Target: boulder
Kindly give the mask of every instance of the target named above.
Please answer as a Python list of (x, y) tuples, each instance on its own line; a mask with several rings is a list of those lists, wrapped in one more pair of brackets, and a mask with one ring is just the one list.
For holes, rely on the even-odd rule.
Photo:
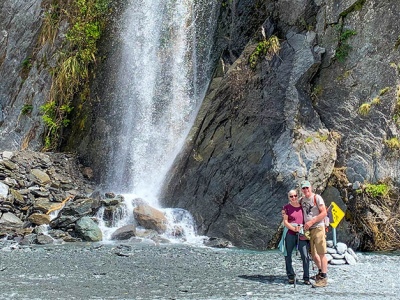
[(7, 212), (8, 213), (3, 213), (3, 214), (0, 219), (0, 227), (7, 227), (18, 228), (22, 228), (23, 226), (23, 222), (15, 215), (13, 213)]
[(28, 217), (28, 221), (29, 221), (34, 224), (37, 225), (49, 224), (50, 222), (50, 216), (46, 214), (36, 213), (34, 213)]
[(46, 213), (51, 209), (58, 205), (58, 203), (51, 202), (48, 198), (44, 198), (40, 197), (34, 200), (33, 209), (41, 212)]
[(347, 263), (345, 259), (331, 259), (329, 263), (333, 265), (342, 265)]
[(45, 234), (38, 234), (36, 240), (37, 244), (45, 245), (48, 244), (52, 244), (54, 243), (54, 239), (50, 236)]
[(66, 216), (76, 216), (80, 217), (87, 216), (92, 216), (97, 209), (98, 208), (98, 204), (96, 200), (91, 198), (81, 198), (83, 199), (78, 199), (73, 201), (67, 202), (67, 203), (64, 208), (60, 211), (60, 214)]
[(102, 233), (96, 222), (95, 222), (89, 217), (83, 217), (76, 222), (75, 228), (75, 232), (78, 237), (85, 241), (96, 242), (101, 241), (102, 239)]
[(0, 182), (0, 200), (1, 198), (6, 199), (7, 195), (8, 195), (9, 189), (8, 185), (4, 184), (5, 183)]
[(338, 254), (342, 254), (346, 253), (347, 249), (347, 245), (345, 243), (339, 242), (338, 242), (336, 246), (336, 249)]
[(45, 172), (39, 169), (33, 169), (31, 172), (36, 178), (39, 184), (44, 185), (50, 182), (51, 181), (49, 175)]
[(164, 214), (164, 213), (150, 206), (145, 204), (141, 204), (134, 208), (133, 212), (135, 218), (139, 225), (147, 229), (152, 229), (160, 233), (164, 233), (167, 228), (167, 219)]
[(132, 237), (136, 236), (136, 227), (133, 225), (126, 225), (122, 227), (117, 229), (111, 236), (111, 240), (126, 240), (131, 238)]
[(355, 265), (356, 264), (356, 260), (354, 256), (351, 254), (347, 252), (344, 255), (344, 259), (346, 260), (347, 264), (351, 265)]
[(223, 248), (232, 247), (232, 243), (231, 242), (227, 240), (222, 238), (217, 238), (214, 237), (210, 238), (205, 241), (204, 240), (204, 245), (210, 247), (219, 248)]

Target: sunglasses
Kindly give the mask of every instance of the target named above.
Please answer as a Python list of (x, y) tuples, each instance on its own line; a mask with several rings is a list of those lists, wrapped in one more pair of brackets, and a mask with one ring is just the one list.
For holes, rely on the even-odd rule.
[(291, 195), (288, 197), (292, 198), (297, 197), (297, 195)]
[(309, 189), (309, 187), (303, 187), (302, 189), (304, 190), (305, 189)]

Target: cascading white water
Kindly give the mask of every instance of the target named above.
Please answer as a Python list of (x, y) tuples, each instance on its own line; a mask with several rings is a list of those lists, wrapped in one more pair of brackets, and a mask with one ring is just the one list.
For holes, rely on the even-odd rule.
[(117, 150), (111, 154), (107, 184), (111, 190), (123, 193), (130, 200), (135, 197), (141, 198), (153, 206), (158, 206), (157, 198), (163, 181), (174, 159), (181, 148), (194, 119), (197, 109), (205, 93), (211, 73), (210, 56), (216, 20), (216, 10), (219, 4), (217, 0), (131, 0), (124, 13), (120, 36), (122, 43), (122, 58), (118, 70), (117, 86), (114, 98), (122, 102), (122, 109), (118, 114), (123, 120), (120, 130)]
[[(119, 69), (117, 81), (118, 93), (113, 97), (124, 100), (120, 115), (123, 119), (118, 150), (111, 159), (108, 180), (109, 186), (116, 190), (135, 193), (150, 202), (155, 200), (164, 177), (181, 146), (190, 127), (196, 110), (204, 94), (210, 74), (209, 55), (212, 44), (213, 30), (216, 1), (172, 0), (131, 0), (124, 14), (121, 38), (123, 43), (121, 65), (115, 67)], [(199, 20), (198, 15), (208, 16), (209, 20)]]

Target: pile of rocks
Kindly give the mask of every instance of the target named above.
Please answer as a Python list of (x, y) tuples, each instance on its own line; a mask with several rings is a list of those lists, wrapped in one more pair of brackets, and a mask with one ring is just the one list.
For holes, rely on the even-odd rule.
[[(103, 237), (96, 216), (102, 207), (102, 221), (111, 224), (115, 215), (121, 214), (122, 210), (126, 209), (124, 197), (110, 193), (101, 194), (91, 180), (92, 172), (90, 168), (83, 168), (72, 154), (58, 153), (45, 153), (25, 151), (5, 151), (0, 154), (0, 238), (15, 241), (21, 244), (46, 244), (58, 242), (89, 241), (101, 241)], [(148, 205), (141, 199), (136, 199), (134, 205), (135, 224), (124, 226), (115, 231), (111, 238), (117, 240), (128, 239), (134, 237), (151, 239), (161, 241), (161, 236), (167, 229), (167, 220), (164, 213)], [(169, 228), (174, 236), (182, 234), (182, 230), (178, 228)], [(145, 230), (135, 230), (138, 225)]]
[[(81, 167), (73, 155), (69, 154), (32, 152), (28, 151), (5, 151), (0, 154), (0, 238), (20, 240), (34, 232), (35, 228), (51, 222), (50, 212), (60, 209), (69, 201), (84, 197), (93, 193), (94, 185), (90, 180), (92, 173), (90, 169)], [(39, 233), (39, 239), (45, 235)]]
[(338, 242), (335, 246), (333, 241), (328, 239), (327, 244), (327, 252), (326, 256), (329, 264), (336, 265), (341, 265), (345, 264), (354, 265), (358, 261), (358, 257), (355, 252), (344, 243)]

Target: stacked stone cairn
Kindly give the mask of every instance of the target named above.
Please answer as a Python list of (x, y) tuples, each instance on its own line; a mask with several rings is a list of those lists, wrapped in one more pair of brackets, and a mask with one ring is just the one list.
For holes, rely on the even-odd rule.
[(335, 247), (333, 242), (332, 240), (328, 240), (327, 243), (327, 251), (326, 256), (329, 264), (334, 265), (341, 265), (345, 264), (354, 265), (358, 261), (358, 257), (355, 252), (344, 243), (340, 242), (338, 242)]

